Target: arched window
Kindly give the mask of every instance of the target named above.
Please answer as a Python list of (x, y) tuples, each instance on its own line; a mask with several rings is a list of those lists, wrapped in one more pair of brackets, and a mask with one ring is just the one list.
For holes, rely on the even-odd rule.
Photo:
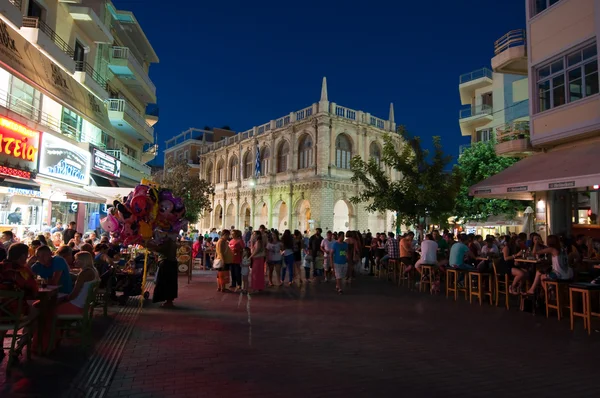
[(213, 166), (212, 162), (209, 162), (207, 165), (206, 170), (206, 174), (205, 174), (207, 182), (212, 184), (213, 180)]
[(237, 181), (239, 176), (238, 168), (239, 162), (236, 156), (232, 156), (234, 157), (230, 158), (229, 165), (229, 170), (228, 181)]
[(225, 173), (224, 166), (225, 164), (223, 159), (221, 159), (217, 164), (217, 168), (216, 183), (221, 183), (225, 182)]
[(370, 150), (369, 152), (370, 158), (376, 159), (375, 160), (378, 165), (382, 164), (381, 163), (381, 158), (382, 154), (381, 149), (378, 143), (374, 142), (372, 142), (370, 146)]
[(277, 156), (277, 171), (278, 173), (287, 171), (288, 165), (289, 145), (287, 141), (283, 141), (279, 146)]
[(350, 169), (350, 162), (352, 155), (352, 145), (348, 136), (344, 134), (340, 134), (336, 139), (336, 167), (346, 169)]
[(313, 162), (313, 146), (312, 139), (309, 134), (305, 134), (300, 140), (298, 146), (298, 169), (303, 169), (312, 166)]
[(253, 161), (252, 151), (247, 151), (244, 156), (244, 162), (243, 160), (244, 168), (244, 173), (243, 175), (245, 179), (251, 178), (253, 175), (254, 159)]
[(261, 165), (260, 176), (264, 176), (269, 174), (269, 168), (270, 162), (269, 164), (270, 156), (270, 151), (268, 147), (263, 147), (261, 151), (260, 152), (260, 159)]

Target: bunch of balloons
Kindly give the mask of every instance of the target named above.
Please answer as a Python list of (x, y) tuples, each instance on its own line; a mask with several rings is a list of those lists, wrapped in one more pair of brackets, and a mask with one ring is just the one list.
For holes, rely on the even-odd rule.
[(166, 239), (175, 239), (181, 230), (187, 230), (187, 222), (182, 218), (185, 214), (185, 207), (182, 199), (174, 196), (169, 189), (157, 189), (151, 186), (140, 184), (128, 195), (122, 201), (114, 200), (113, 206), (109, 208), (107, 216), (101, 220), (100, 224), (103, 230), (109, 232), (114, 243), (122, 243), (126, 246), (151, 242), (155, 244), (160, 244)]

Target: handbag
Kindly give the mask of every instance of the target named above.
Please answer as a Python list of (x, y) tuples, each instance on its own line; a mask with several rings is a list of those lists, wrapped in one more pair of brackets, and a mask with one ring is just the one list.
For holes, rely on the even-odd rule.
[(215, 269), (219, 269), (224, 267), (224, 264), (222, 259), (215, 259), (213, 263), (213, 268)]

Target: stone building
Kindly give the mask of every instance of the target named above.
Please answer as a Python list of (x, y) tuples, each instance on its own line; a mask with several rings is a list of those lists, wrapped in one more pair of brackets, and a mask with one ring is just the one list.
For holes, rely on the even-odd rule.
[[(201, 230), (251, 226), (255, 228), (262, 224), (282, 231), (286, 229), (302, 231), (318, 227), (335, 230), (363, 230), (370, 229), (373, 233), (392, 230), (393, 213), (368, 213), (362, 205), (356, 206), (348, 200), (357, 193), (361, 186), (351, 181), (350, 159), (358, 154), (365, 159), (382, 157), (383, 135), (390, 134), (401, 146), (401, 137), (397, 135), (392, 103), (388, 120), (380, 119), (366, 112), (349, 109), (328, 100), (327, 85), (324, 77), (319, 102), (295, 112), (203, 147), (200, 156), (200, 176), (215, 184), (215, 194), (212, 200), (212, 211), (204, 214), (199, 226)], [(397, 172), (389, 170), (393, 178), (398, 178)]]

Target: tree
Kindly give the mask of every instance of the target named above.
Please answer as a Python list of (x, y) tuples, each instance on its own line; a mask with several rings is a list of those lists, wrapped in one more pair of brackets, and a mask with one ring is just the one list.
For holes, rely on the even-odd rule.
[[(451, 161), (451, 157), (444, 154), (440, 137), (433, 137), (433, 154), (421, 147), (420, 137), (412, 137), (401, 126), (397, 131), (405, 141), (399, 148), (390, 135), (384, 136), (383, 152), (380, 165), (374, 157), (366, 161), (357, 156), (351, 160), (352, 182), (358, 182), (364, 187), (358, 195), (350, 199), (354, 204), (365, 203), (369, 212), (396, 211), (396, 225), (418, 225), (425, 216), (435, 222), (443, 221), (444, 217), (451, 214), (454, 208), (454, 201), (460, 186), (460, 176), (456, 171), (448, 172), (444, 171)], [(399, 172), (401, 177), (394, 182), (385, 168)]]
[(185, 218), (190, 224), (194, 224), (198, 222), (200, 214), (206, 211), (211, 211), (210, 195), (214, 195), (214, 187), (204, 179), (200, 179), (198, 174), (192, 174), (191, 169), (186, 160), (174, 160), (168, 159), (163, 170), (153, 175), (153, 179), (159, 184), (161, 188), (166, 188), (171, 190), (174, 196), (182, 198), (186, 208)]
[(493, 215), (503, 214), (513, 218), (517, 211), (522, 210), (527, 204), (522, 201), (499, 199), (478, 198), (469, 196), (469, 188), (491, 176), (500, 172), (514, 164), (519, 159), (498, 156), (495, 151), (495, 141), (478, 142), (465, 150), (458, 160), (458, 165), (462, 178), (462, 183), (457, 198), (455, 214), (458, 218), (464, 221), (477, 220), (484, 220)]

